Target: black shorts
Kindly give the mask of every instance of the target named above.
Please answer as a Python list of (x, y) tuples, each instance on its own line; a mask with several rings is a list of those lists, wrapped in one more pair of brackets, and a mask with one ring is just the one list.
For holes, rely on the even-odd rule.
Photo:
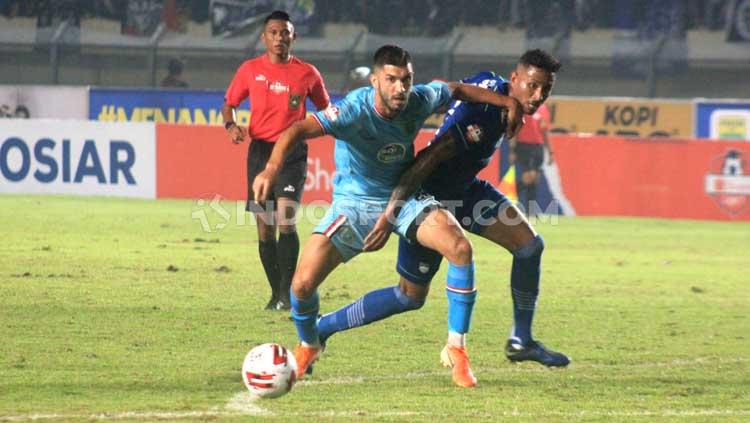
[(516, 163), (519, 165), (521, 173), (530, 170), (539, 170), (543, 164), (544, 158), (544, 144), (530, 144), (518, 142), (517, 141), (515, 149), (516, 157)]
[[(296, 202), (300, 201), (304, 186), (307, 170), (307, 160), (308, 148), (306, 142), (301, 142), (294, 148), (285, 161), (269, 194), (268, 200), (273, 202), (275, 210), (277, 198), (288, 198)], [(255, 177), (264, 170), (273, 149), (274, 143), (261, 140), (254, 140), (250, 142), (247, 160), (247, 175), (248, 193), (246, 205), (246, 210), (250, 211), (257, 208), (250, 206), (255, 204), (252, 186)]]

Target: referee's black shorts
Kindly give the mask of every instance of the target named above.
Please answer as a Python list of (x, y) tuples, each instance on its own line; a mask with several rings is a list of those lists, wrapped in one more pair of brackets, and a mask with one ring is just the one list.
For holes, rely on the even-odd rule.
[(522, 173), (529, 170), (539, 170), (543, 164), (544, 158), (544, 144), (535, 144), (525, 143), (518, 141), (515, 147), (516, 161), (519, 166)]
[[(267, 200), (272, 201), (275, 210), (278, 197), (288, 198), (296, 202), (300, 201), (306, 177), (308, 148), (306, 142), (301, 142), (294, 148), (285, 161), (270, 192)], [(247, 160), (247, 179), (248, 193), (246, 205), (246, 211), (257, 210), (254, 202), (255, 197), (252, 187), (255, 177), (264, 170), (275, 143), (256, 139), (250, 142)]]

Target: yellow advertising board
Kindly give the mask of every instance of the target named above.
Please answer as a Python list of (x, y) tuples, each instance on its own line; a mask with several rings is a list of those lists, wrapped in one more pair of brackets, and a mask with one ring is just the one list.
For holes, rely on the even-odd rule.
[(552, 132), (557, 133), (587, 133), (601, 135), (612, 135), (642, 137), (667, 137), (688, 138), (693, 137), (694, 125), (694, 107), (692, 101), (639, 99), (631, 98), (582, 98), (558, 96), (553, 95), (547, 102), (550, 112)]

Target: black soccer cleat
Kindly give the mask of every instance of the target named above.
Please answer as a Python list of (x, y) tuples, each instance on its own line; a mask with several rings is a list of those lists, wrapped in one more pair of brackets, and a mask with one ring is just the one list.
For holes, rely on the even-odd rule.
[(565, 354), (551, 350), (545, 347), (541, 342), (533, 340), (523, 345), (508, 339), (505, 349), (505, 354), (508, 359), (513, 362), (534, 361), (549, 367), (565, 367), (570, 363), (570, 359)]
[(287, 311), (291, 310), (291, 304), (289, 299), (287, 298), (279, 298), (275, 304), (273, 309), (277, 311)]
[(265, 307), (263, 308), (266, 310), (275, 310), (277, 309), (276, 306), (279, 301), (279, 300), (276, 295), (272, 295), (272, 296)]

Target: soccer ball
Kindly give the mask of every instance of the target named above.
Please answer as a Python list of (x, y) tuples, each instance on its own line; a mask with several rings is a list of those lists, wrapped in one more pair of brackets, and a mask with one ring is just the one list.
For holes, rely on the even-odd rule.
[(245, 385), (253, 397), (274, 398), (282, 396), (291, 390), (297, 378), (297, 365), (294, 355), (281, 345), (273, 343), (267, 343), (255, 347), (249, 351), (244, 360), (242, 368), (242, 374)]

